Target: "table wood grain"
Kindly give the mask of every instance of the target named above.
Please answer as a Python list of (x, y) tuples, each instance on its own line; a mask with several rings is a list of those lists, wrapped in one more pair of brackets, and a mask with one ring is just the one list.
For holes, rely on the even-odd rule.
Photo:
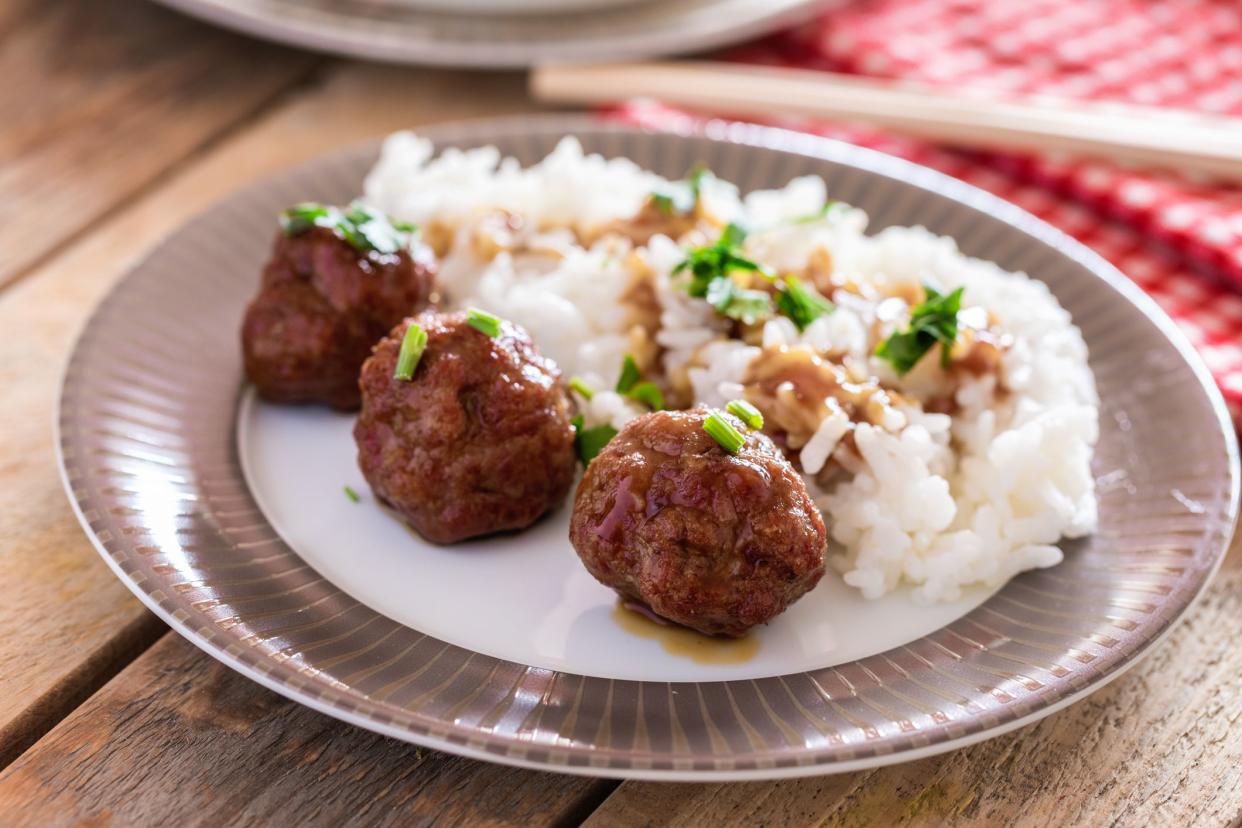
[(127, 0), (12, 0), (0, 9), (0, 76), (5, 79), (0, 111), (0, 192), (13, 196), (0, 201), (0, 284), (11, 279), (124, 201), (150, 186), (159, 176), (265, 108), (292, 85), (309, 77), (324, 58), (247, 40), (206, 28), (171, 12)]
[(378, 825), (503, 825), (539, 827), (581, 821), (613, 787), (601, 780), (513, 769), (422, 749), (335, 721), (268, 691), (201, 653), (171, 631), (5, 771), (0, 788), (0, 809), (13, 825), (158, 825), (173, 816), (186, 825), (340, 825), (355, 821)]
[(534, 110), (521, 76), (374, 66), (309, 55), (220, 32), (140, 0), (16, 0), (0, 8), (0, 67), (11, 82), (0, 87), (0, 382), (5, 391), (0, 421), (0, 669), (0, 825), (240, 824), (779, 825), (822, 824), (1118, 824), (1237, 825), (1242, 817), (1242, 645), (1242, 555), (1235, 546), (1223, 572), (1184, 624), (1142, 664), (1100, 692), (1032, 727), (955, 753), (876, 771), (777, 783), (681, 785), (593, 780), (486, 765), (385, 739), (299, 707), (229, 671), (169, 632), (112, 577), (82, 533), (61, 490), (53, 452), (52, 424), (60, 367), (92, 306), (138, 257), (186, 218), (256, 177), (355, 141), (419, 123)]

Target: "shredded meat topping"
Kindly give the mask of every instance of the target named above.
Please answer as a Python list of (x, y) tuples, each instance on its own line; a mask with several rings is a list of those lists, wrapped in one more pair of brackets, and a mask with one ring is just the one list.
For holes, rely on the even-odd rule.
[(419, 226), (419, 233), (424, 243), (428, 245), (438, 258), (443, 258), (448, 255), (452, 248), (455, 235), (454, 226), (440, 219), (432, 219)]
[(763, 412), (765, 419), (764, 430), (775, 435), (783, 435), (786, 448), (796, 450), (806, 444), (833, 408), (839, 408), (853, 421), (879, 425), (898, 401), (895, 394), (881, 387), (870, 379), (853, 377), (844, 366), (825, 360), (805, 346), (767, 348), (750, 363), (743, 381), (745, 398)]

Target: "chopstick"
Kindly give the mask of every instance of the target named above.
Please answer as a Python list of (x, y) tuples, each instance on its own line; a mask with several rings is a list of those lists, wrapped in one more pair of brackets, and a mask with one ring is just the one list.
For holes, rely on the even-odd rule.
[(589, 104), (647, 97), (706, 111), (753, 116), (790, 115), (863, 122), (968, 148), (1052, 151), (1242, 180), (1242, 118), (1206, 115), (1188, 111), (1074, 101), (999, 100), (948, 93), (941, 90), (814, 71), (710, 62), (660, 62), (598, 65), (554, 65), (534, 68), (529, 83), (534, 98), (550, 102)]

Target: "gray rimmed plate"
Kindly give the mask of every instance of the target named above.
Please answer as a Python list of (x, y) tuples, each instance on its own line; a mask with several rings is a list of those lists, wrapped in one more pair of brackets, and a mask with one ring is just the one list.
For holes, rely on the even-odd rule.
[[(913, 759), (988, 738), (1051, 713), (1112, 680), (1165, 635), (1202, 591), (1226, 552), (1238, 498), (1237, 446), (1223, 402), (1197, 356), (1161, 311), (1100, 257), (1015, 206), (935, 172), (872, 151), (783, 130), (712, 122), (704, 135), (656, 134), (574, 115), (449, 124), (422, 131), (441, 147), (493, 144), (527, 164), (545, 155), (564, 134), (577, 134), (588, 151), (626, 157), (673, 178), (700, 159), (745, 190), (778, 185), (799, 174), (823, 175), (833, 196), (868, 210), (872, 228), (915, 223), (954, 237), (965, 252), (1044, 279), (1084, 332), (1102, 400), (1100, 441), (1095, 457), (1101, 520), (1095, 536), (1066, 546), (1066, 560), (1056, 568), (1023, 574), (993, 594), (976, 594), (943, 617), (896, 613), (887, 634), (823, 653), (715, 664), (647, 658), (656, 643), (618, 644), (604, 616), (566, 617), (526, 630), (463, 591), (431, 601), (453, 578), (486, 577), (538, 592), (544, 571), (556, 586), (547, 601), (587, 588), (553, 517), (529, 537), (495, 539), (470, 556), (428, 551), (412, 535), (365, 528), (379, 507), (345, 501), (348, 419), (322, 412), (257, 405), (244, 393), (237, 324), (270, 243), (275, 212), (297, 200), (345, 201), (357, 193), (378, 146), (350, 149), (249, 187), (186, 224), (157, 248), (110, 293), (84, 329), (67, 369), (58, 419), (65, 484), (86, 531), (120, 579), (181, 634), (238, 671), (301, 703), (384, 734), (474, 757), (565, 772), (663, 779), (750, 779), (837, 772)], [(543, 556), (524, 578), (503, 568), (521, 555)], [(331, 526), (350, 521), (360, 528), (334, 537)], [(318, 459), (290, 475), (299, 454)], [(858, 638), (845, 616), (841, 641)]]
[(188, 14), (244, 33), (293, 45), (368, 59), (404, 63), (493, 68), (530, 66), (537, 63), (629, 59), (701, 51), (760, 36), (810, 18), (814, 13), (840, 4), (842, 0), (654, 0), (586, 11), (487, 15), (430, 10), (396, 0), (158, 0)]

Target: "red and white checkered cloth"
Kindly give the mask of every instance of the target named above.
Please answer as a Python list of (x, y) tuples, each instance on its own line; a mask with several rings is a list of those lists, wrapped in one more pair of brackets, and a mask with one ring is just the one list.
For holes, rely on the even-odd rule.
[[(957, 88), (968, 86), (1003, 94), (1100, 99), (1242, 116), (1242, 1), (1223, 0), (860, 0), (803, 26), (731, 52), (730, 59), (905, 79)], [(1216, 378), (1238, 424), (1242, 424), (1242, 189), (1099, 163), (1044, 156), (997, 154), (951, 150), (875, 131), (818, 122), (782, 121), (781, 125), (862, 144), (933, 167), (1011, 200), (1095, 249), (1147, 291), (1172, 316), (1198, 349)], [(621, 118), (660, 129), (686, 114), (653, 104), (630, 104), (616, 111)]]

